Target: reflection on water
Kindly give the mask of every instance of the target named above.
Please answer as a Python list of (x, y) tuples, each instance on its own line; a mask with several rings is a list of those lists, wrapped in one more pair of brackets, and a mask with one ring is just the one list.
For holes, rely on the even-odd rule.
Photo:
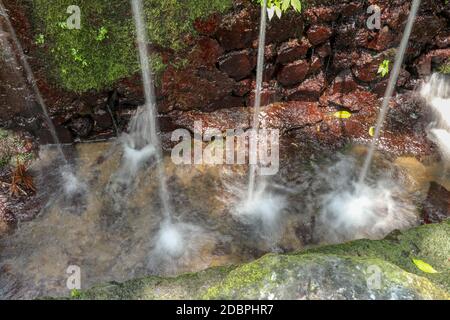
[[(246, 190), (247, 175), (245, 166), (176, 166), (166, 157), (165, 164), (169, 186), (172, 191), (174, 211), (173, 224), (167, 229), (161, 229), (162, 219), (157, 186), (158, 178), (154, 165), (141, 168), (130, 185), (124, 185), (115, 173), (119, 170), (123, 149), (116, 143), (77, 145), (73, 156), (79, 179), (88, 190), (78, 198), (68, 200), (62, 193), (58, 162), (54, 161), (57, 153), (52, 149), (41, 150), (41, 158), (32, 168), (40, 177), (37, 182), (39, 188), (51, 194), (49, 202), (35, 220), (21, 224), (16, 232), (0, 240), (0, 298), (32, 298), (45, 295), (68, 295), (66, 269), (71, 265), (80, 266), (82, 274), (81, 282), (83, 288), (107, 281), (122, 281), (151, 274), (170, 275), (199, 270), (214, 266), (240, 263), (254, 259), (269, 251), (294, 251), (310, 245), (348, 240), (361, 237), (380, 238), (397, 227), (408, 227), (418, 222), (415, 205), (425, 198), (429, 182), (439, 177), (437, 165), (427, 167), (414, 159), (400, 158), (392, 162), (378, 156), (375, 162), (372, 190), (383, 198), (386, 194), (380, 193), (380, 185), (388, 193), (394, 208), (403, 208), (388, 220), (382, 220), (385, 213), (369, 208), (369, 220), (377, 223), (384, 221), (383, 228), (373, 228), (372, 224), (354, 217), (354, 210), (343, 210), (336, 220), (336, 212), (328, 212), (336, 203), (328, 198), (336, 188), (350, 187), (351, 176), (360, 165), (361, 153), (356, 149), (343, 156), (313, 164), (294, 155), (283, 162), (280, 173), (269, 181), (264, 192), (272, 196), (260, 198), (264, 220), (240, 219), (236, 207)], [(362, 189), (360, 201), (370, 196)], [(345, 164), (344, 168), (336, 167), (336, 163)], [(253, 203), (251, 208), (258, 208), (258, 203)], [(274, 210), (279, 211), (277, 216), (272, 215)]]

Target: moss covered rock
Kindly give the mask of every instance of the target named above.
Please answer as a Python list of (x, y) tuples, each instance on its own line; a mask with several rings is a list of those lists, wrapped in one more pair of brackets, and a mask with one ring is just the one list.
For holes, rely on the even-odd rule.
[[(27, 6), (31, 8), (34, 25), (36, 44), (42, 48), (43, 58), (49, 66), (49, 73), (63, 88), (78, 92), (82, 92), (92, 89), (100, 89), (110, 86), (117, 80), (131, 75), (139, 70), (135, 43), (136, 39), (130, 1), (116, 0), (34, 0)], [(154, 46), (178, 51), (184, 47), (183, 35), (194, 34), (193, 22), (200, 17), (207, 16), (215, 12), (223, 12), (232, 6), (232, 0), (188, 0), (184, 1), (172, 0), (144, 0), (144, 4), (150, 43)], [(80, 8), (81, 20), (80, 29), (69, 29), (66, 21), (71, 15), (68, 11), (69, 7), (75, 5)], [(164, 67), (160, 56), (155, 55), (151, 61), (155, 72), (161, 71)]]
[[(198, 273), (182, 275), (174, 278), (149, 277), (144, 279), (134, 280), (121, 284), (115, 283), (99, 286), (77, 294), (77, 298), (84, 299), (450, 299), (450, 270), (448, 260), (450, 256), (450, 220), (440, 224), (421, 226), (402, 233), (394, 233), (384, 240), (379, 241), (361, 240), (339, 245), (327, 246), (287, 255), (269, 254), (253, 262), (237, 267), (214, 268)], [(411, 259), (421, 259), (432, 265), (438, 273), (426, 273), (418, 269)]]

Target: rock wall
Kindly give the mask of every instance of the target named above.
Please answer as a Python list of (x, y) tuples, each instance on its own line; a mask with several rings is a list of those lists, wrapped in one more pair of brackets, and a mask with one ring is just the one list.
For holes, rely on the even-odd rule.
[[(272, 123), (288, 134), (309, 144), (315, 141), (328, 147), (340, 145), (350, 140), (365, 141), (371, 138), (369, 132), (374, 123), (388, 80), (377, 73), (380, 64), (385, 60), (393, 61), (408, 16), (411, 0), (319, 1), (306, 1), (302, 14), (288, 11), (280, 20), (276, 17), (269, 23), (265, 53), (266, 64), (264, 74), (263, 103)], [(152, 49), (160, 54), (167, 67), (158, 77), (158, 107), (161, 114), (161, 130), (167, 132), (180, 127), (192, 129), (193, 120), (202, 120), (222, 129), (235, 128), (238, 122), (249, 126), (249, 117), (254, 97), (258, 29), (260, 7), (249, 0), (235, 0), (232, 9), (226, 14), (215, 14), (195, 20), (193, 24), (197, 35), (185, 36), (186, 49), (177, 52), (161, 47)], [(426, 139), (425, 128), (427, 124), (426, 109), (414, 93), (420, 81), (444, 64), (450, 58), (450, 4), (445, 1), (425, 0), (422, 4), (409, 45), (405, 61), (382, 139), (382, 148), (398, 153), (426, 154), (431, 152), (432, 146)], [(124, 129), (129, 117), (143, 100), (140, 76), (122, 79), (110, 90), (77, 94), (49, 88), (47, 79), (43, 76), (40, 83), (60, 134), (67, 143), (75, 138), (90, 139), (115, 135), (113, 124), (108, 108), (113, 112), (115, 122)], [(366, 24), (368, 17), (367, 8), (374, 3), (381, 8), (381, 30), (369, 30)], [(339, 119), (334, 116), (335, 111), (349, 111), (352, 115), (350, 119)], [(39, 127), (42, 143), (48, 139)], [(169, 61), (182, 61), (181, 65), (172, 65)], [(231, 115), (225, 122), (222, 118), (223, 114)]]

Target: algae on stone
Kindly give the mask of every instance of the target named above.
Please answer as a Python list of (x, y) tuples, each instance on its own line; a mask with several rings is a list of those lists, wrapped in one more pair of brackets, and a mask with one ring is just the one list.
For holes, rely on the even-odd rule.
[[(54, 81), (66, 89), (78, 92), (83, 92), (92, 89), (97, 90), (111, 86), (116, 80), (135, 74), (139, 69), (135, 43), (136, 39), (130, 1), (118, 0), (21, 0), (31, 9), (32, 13), (35, 38), (42, 38), (46, 41), (40, 45), (42, 58), (48, 65), (48, 72), (53, 77)], [(223, 12), (232, 6), (232, 0), (188, 0), (184, 1), (170, 0), (144, 0), (145, 12), (148, 26), (149, 41), (152, 45), (178, 51), (184, 47), (183, 35), (188, 34), (194, 34), (193, 23), (195, 19), (217, 12)], [(81, 11), (81, 29), (68, 29), (66, 22), (69, 16), (66, 9), (73, 4), (79, 6)], [(152, 64), (155, 73), (160, 72), (165, 66), (161, 61), (161, 57), (153, 57)]]
[[(126, 282), (122, 284), (113, 283), (101, 286), (82, 292), (80, 299), (450, 299), (450, 269), (448, 265), (450, 254), (450, 220), (439, 224), (422, 226), (403, 232), (397, 232), (380, 241), (360, 240), (338, 245), (327, 246), (291, 254), (269, 254), (257, 260), (238, 267), (213, 268), (202, 272), (183, 275), (173, 278), (151, 277)], [(411, 258), (419, 258), (433, 265), (439, 274), (426, 274), (415, 267)]]

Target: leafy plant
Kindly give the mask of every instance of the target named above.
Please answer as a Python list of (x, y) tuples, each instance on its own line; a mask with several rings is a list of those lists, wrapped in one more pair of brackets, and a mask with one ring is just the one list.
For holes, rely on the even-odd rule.
[(71, 292), (71, 297), (76, 299), (81, 297), (81, 293), (80, 291), (76, 289), (72, 289)]
[(390, 60), (383, 60), (383, 61), (380, 65), (378, 69), (378, 74), (379, 74), (383, 77), (384, 77), (389, 74), (390, 70)]
[(34, 183), (33, 178), (29, 173), (25, 165), (17, 160), (17, 166), (14, 172), (13, 172), (10, 190), (12, 195), (19, 195), (20, 193), (24, 193), (26, 194), (23, 189), (24, 188), (33, 192), (35, 192), (36, 191)]
[(40, 45), (46, 44), (45, 43), (45, 36), (42, 34), (40, 34), (36, 37), (35, 44)]
[(106, 27), (102, 26), (98, 31), (98, 33), (95, 40), (100, 42), (108, 38), (108, 29)]
[[(300, 12), (301, 12), (302, 8), (302, 5), (300, 0), (267, 0), (267, 8), (269, 20), (271, 20), (275, 14), (279, 18), (281, 18), (282, 14), (292, 7), (295, 11)], [(263, 5), (263, 0), (258, 0), (261, 5)]]
[(78, 50), (74, 48), (72, 48), (71, 51), (71, 53), (73, 57), (74, 61), (79, 62), (80, 62), (83, 67), (84, 67), (88, 66), (88, 62), (86, 60)]

